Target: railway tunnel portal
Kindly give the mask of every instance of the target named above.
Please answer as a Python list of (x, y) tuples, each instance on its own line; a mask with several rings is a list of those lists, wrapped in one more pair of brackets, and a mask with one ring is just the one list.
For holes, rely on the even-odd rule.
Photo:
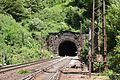
[(77, 54), (77, 48), (74, 42), (66, 40), (66, 41), (61, 42), (58, 49), (58, 54), (61, 56), (76, 56)]
[[(81, 50), (80, 45), (80, 33), (78, 32), (65, 31), (61, 31), (57, 33), (49, 33), (49, 36), (47, 38), (47, 45), (49, 49), (50, 50), (56, 54), (60, 56), (77, 56), (75, 55), (80, 54), (80, 48)], [(83, 33), (82, 38), (83, 36), (82, 40), (84, 43), (84, 38), (85, 40), (84, 35)]]

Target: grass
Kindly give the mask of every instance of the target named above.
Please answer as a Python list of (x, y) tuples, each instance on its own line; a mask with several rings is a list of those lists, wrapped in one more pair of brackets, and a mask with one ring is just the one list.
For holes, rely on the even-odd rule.
[(25, 69), (20, 69), (22, 70), (18, 70), (17, 73), (22, 74), (32, 73), (30, 72), (32, 71)]

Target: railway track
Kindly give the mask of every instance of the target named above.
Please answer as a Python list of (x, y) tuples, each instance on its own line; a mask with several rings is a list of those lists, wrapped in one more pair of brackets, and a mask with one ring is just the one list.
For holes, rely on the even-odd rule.
[(44, 59), (45, 60), (41, 60), (28, 63), (21, 64), (15, 65), (11, 65), (0, 67), (0, 73), (2, 73), (13, 70), (25, 67), (37, 64), (42, 63), (48, 61)]
[(43, 66), (37, 71), (33, 73), (32, 73), (24, 78), (20, 80), (42, 80), (41, 77), (42, 79), (41, 75), (45, 75), (48, 77), (44, 77), (44, 80), (55, 80), (59, 79), (60, 72), (60, 68), (61, 70), (65, 65), (66, 67), (66, 63), (67, 65), (70, 61), (70, 58), (66, 57), (56, 60), (53, 61), (53, 62), (46, 64), (48, 65)]
[(70, 61), (67, 61), (69, 62), (65, 62), (67, 63), (62, 67), (58, 69), (55, 73), (49, 80), (60, 80), (62, 72), (63, 69), (66, 68)]
[[(56, 58), (51, 60), (45, 61), (47, 60), (41, 60), (43, 61), (34, 62), (29, 64), (21, 65), (23, 64), (13, 66), (9, 66), (1, 67), (0, 73), (1, 77), (3, 74), (6, 78), (1, 78), (0, 76), (0, 80), (65, 80), (66, 78), (70, 78), (66, 80), (78, 80), (77, 78), (80, 77), (78, 78), (82, 79), (86, 78), (86, 80), (88, 79), (89, 80), (87, 75), (87, 78), (86, 76), (88, 73), (86, 65), (85, 67), (84, 64), (82, 67), (81, 65), (82, 61), (81, 63), (80, 61), (75, 59), (74, 61), (74, 59), (73, 57), (59, 57), (61, 58)], [(33, 71), (28, 74), (24, 75), (22, 75), (19, 77), (13, 78), (15, 77), (17, 73), (16, 72), (17, 69), (20, 69), (26, 67), (30, 67), (28, 66), (33, 66), (30, 69)], [(76, 65), (80, 65), (79, 66), (75, 66), (75, 68), (73, 64), (71, 67), (71, 62), (74, 62), (75, 61), (77, 61), (77, 64), (75, 63)], [(75, 79), (71, 77), (75, 77), (76, 74), (79, 77), (75, 78)], [(84, 65), (85, 68), (82, 69), (82, 68)], [(9, 77), (6, 76), (8, 75)], [(12, 73), (9, 73), (10, 72)], [(1, 74), (2, 72), (2, 75)], [(9, 74), (6, 74), (7, 73)], [(82, 77), (84, 78), (81, 78)]]
[[(9, 65), (0, 67), (0, 73), (4, 73), (12, 70), (23, 68), (25, 67), (34, 65), (43, 63), (49, 61), (48, 59), (42, 59), (40, 60), (27, 63), (20, 64), (14, 65)], [(50, 59), (53, 60), (58, 58), (52, 58), (54, 59)]]
[(56, 70), (56, 72), (47, 80), (60, 80), (61, 74), (62, 73), (62, 69), (66, 68), (69, 63), (71, 60), (72, 59), (68, 59), (67, 61), (63, 63), (63, 65)]
[[(72, 58), (70, 57), (66, 57), (62, 58), (58, 60), (56, 60), (51, 63), (47, 64), (44, 66), (43, 66), (39, 69), (37, 69), (39, 70), (22, 79), (20, 80), (66, 80), (61, 77), (63, 77), (68, 78), (66, 76), (72, 77), (71, 73), (72, 75), (77, 74), (77, 76), (80, 75), (85, 78), (87, 77), (84, 75), (87, 75), (88, 71), (84, 71), (87, 69), (81, 69), (81, 67), (77, 68), (71, 68), (70, 63), (72, 60)], [(81, 64), (80, 65), (80, 61), (77, 60), (77, 62), (80, 66)], [(72, 79), (75, 80), (77, 79)]]
[(22, 75), (17, 72), (18, 71), (23, 69), (24, 70), (30, 70), (31, 72), (35, 72), (38, 70), (36, 69), (42, 66), (42, 65), (48, 63), (48, 62), (52, 62), (54, 60), (59, 59), (58, 56), (57, 58), (49, 59), (51, 60), (46, 59), (32, 62), (28, 63), (21, 64), (15, 65), (11, 65), (0, 67), (0, 73), (1, 77), (0, 75), (0, 80), (18, 80), (20, 78), (24, 77), (24, 76), (29, 74), (30, 73)]

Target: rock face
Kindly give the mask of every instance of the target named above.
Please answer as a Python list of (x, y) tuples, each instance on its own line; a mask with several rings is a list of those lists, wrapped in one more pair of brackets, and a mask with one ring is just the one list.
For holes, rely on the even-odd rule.
[[(47, 40), (47, 45), (50, 50), (56, 54), (62, 56), (76, 56), (77, 54), (75, 53), (81, 53), (79, 52), (80, 50), (80, 38), (79, 34), (80, 36), (79, 32), (75, 32), (65, 31), (61, 31), (63, 32), (53, 33), (49, 33), (49, 37), (48, 35), (46, 42)], [(85, 37), (84, 33), (82, 36), (83, 38), (82, 37), (83, 40), (82, 41), (84, 42)], [(74, 50), (71, 50), (72, 49)]]

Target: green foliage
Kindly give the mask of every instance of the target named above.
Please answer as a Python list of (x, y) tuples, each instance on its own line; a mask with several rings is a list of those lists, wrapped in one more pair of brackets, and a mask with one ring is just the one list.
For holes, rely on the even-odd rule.
[(23, 69), (19, 70), (18, 69), (17, 73), (22, 74), (27, 74), (31, 72), (31, 71)]
[(88, 46), (88, 43), (87, 39), (84, 43), (81, 55), (80, 56), (83, 62), (87, 62), (88, 58), (88, 52), (89, 50), (87, 46)]
[(120, 30), (119, 24), (120, 26), (120, 21), (119, 16), (120, 18), (120, 11), (119, 13), (120, 9), (120, 4), (119, 6), (120, 2), (119, 0), (112, 0), (111, 2), (111, 6), (109, 6), (109, 11), (108, 9), (109, 12), (107, 16), (107, 19), (109, 26), (110, 24), (109, 28), (116, 32), (118, 30)]
[(104, 72), (103, 75), (105, 75), (109, 76), (113, 75), (114, 72), (112, 70), (108, 70)]
[(3, 13), (12, 15), (13, 18), (17, 21), (22, 21), (20, 20), (27, 17), (27, 15), (25, 14), (29, 13), (25, 10), (24, 5), (22, 0), (0, 0), (0, 12)]
[(36, 17), (40, 17), (38, 18), (43, 21), (45, 23), (48, 30), (51, 31), (51, 30), (55, 32), (57, 31), (57, 32), (64, 29), (71, 30), (76, 29), (76, 30), (78, 29), (80, 25), (79, 24), (79, 20), (81, 20), (81, 14), (86, 10), (82, 9), (77, 8), (79, 7), (65, 6), (69, 3), (62, 3), (64, 4), (60, 4), (55, 6), (51, 8), (46, 8), (38, 13), (37, 12)]
[(111, 54), (109, 58), (109, 63), (110, 69), (111, 69), (116, 72), (119, 73), (120, 73), (120, 61), (119, 63), (120, 59), (120, 36), (119, 34), (116, 38), (117, 43), (116, 47), (115, 47), (113, 52)]
[(115, 74), (117, 73), (113, 72), (113, 70), (108, 70), (102, 73), (104, 74), (101, 75), (109, 76), (110, 80), (119, 80), (120, 78), (120, 74)]
[(28, 8), (28, 11), (32, 12), (30, 13), (35, 13), (41, 11), (46, 8), (50, 8), (56, 5), (58, 5), (62, 3), (64, 3), (70, 0), (25, 0), (24, 3), (25, 4), (25, 8)]
[(66, 23), (72, 27), (73, 28), (78, 29), (80, 25), (80, 22), (78, 21), (82, 21), (82, 15), (81, 15), (84, 11), (84, 9), (79, 9), (78, 7), (74, 7), (70, 6), (71, 7), (68, 7), (64, 10), (67, 11), (66, 16), (66, 20), (65, 18)]
[(120, 52), (120, 33), (116, 38), (117, 44), (115, 48), (115, 52), (116, 50), (119, 54)]
[[(49, 51), (46, 48), (45, 40), (49, 32), (57, 32), (67, 30), (75, 31), (75, 32), (79, 31), (79, 27), (80, 27), (79, 21), (81, 20), (83, 24), (83, 31), (84, 33), (88, 33), (89, 27), (91, 26), (91, 22), (90, 18), (92, 17), (92, 1), (90, 0), (0, 0), (0, 63), (2, 63), (2, 53), (5, 53), (7, 56), (6, 64), (14, 64), (27, 62), (35, 60), (37, 60), (41, 57), (48, 58), (53, 54)], [(108, 39), (108, 43), (109, 57), (108, 56), (109, 61), (109, 65), (112, 70), (119, 73), (120, 69), (119, 71), (120, 64), (118, 61), (120, 58), (120, 35), (119, 33), (120, 29), (119, 24), (120, 26), (120, 0), (106, 0), (107, 8), (107, 19), (106, 17)], [(81, 55), (85, 60), (86, 61), (87, 61), (86, 57), (88, 50), (88, 44), (86, 43), (83, 49), (83, 53)], [(96, 5), (98, 5), (99, 0), (96, 0)], [(40, 50), (44, 50), (44, 54), (42, 51)]]
[(119, 66), (120, 68), (120, 63), (118, 62), (120, 59), (120, 33), (119, 35), (120, 31), (119, 33), (120, 29), (120, 26), (119, 28), (120, 22), (120, 18), (119, 20), (120, 14), (120, 9), (119, 9), (120, 7), (119, 3), (120, 5), (120, 0), (111, 0), (110, 3), (111, 4), (108, 9), (107, 21), (108, 35), (108, 50), (110, 51), (109, 56), (109, 65), (110, 69), (111, 69), (115, 72), (120, 73), (120, 69)]
[(46, 27), (45, 23), (39, 19), (38, 18), (34, 18), (36, 19), (33, 19), (30, 23), (29, 27), (30, 31), (40, 31), (45, 27)]
[[(118, 34), (118, 32), (120, 29), (119, 24), (120, 26), (120, 18), (119, 20), (120, 14), (120, 4), (119, 6), (120, 2), (119, 0), (111, 0), (110, 3), (111, 4), (108, 8), (107, 21), (108, 35), (108, 46), (109, 44), (108, 49), (109, 50), (113, 49), (113, 46), (115, 46), (117, 42), (116, 43), (115, 39)], [(112, 43), (111, 44), (111, 42), (112, 42)]]
[(52, 52), (45, 50), (43, 50), (44, 54), (43, 55), (45, 59), (50, 59), (52, 57), (50, 56), (54, 56)]
[[(21, 63), (25, 62), (32, 61), (32, 59), (37, 60), (35, 59), (39, 59), (39, 45), (37, 41), (33, 39), (30, 32), (29, 32), (20, 25), (21, 24), (16, 23), (16, 21), (11, 17), (1, 14), (0, 15), (0, 38), (1, 36), (0, 45), (1, 45), (0, 48), (0, 54), (2, 54), (3, 50), (5, 50), (7, 57), (7, 62), (6, 60), (7, 64), (10, 64)], [(37, 54), (34, 54), (35, 53)]]

